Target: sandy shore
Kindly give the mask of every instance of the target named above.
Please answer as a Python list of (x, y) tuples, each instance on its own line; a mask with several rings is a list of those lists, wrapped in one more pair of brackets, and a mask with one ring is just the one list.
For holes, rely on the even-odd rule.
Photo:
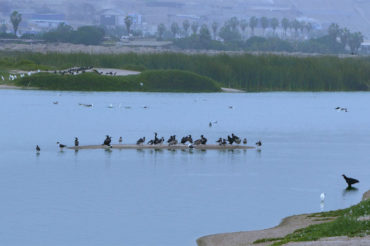
[[(268, 229), (255, 231), (239, 232), (218, 234), (201, 237), (197, 241), (198, 246), (248, 246), (255, 245), (262, 246), (271, 245), (271, 242), (265, 243), (253, 244), (253, 242), (259, 239), (283, 237), (293, 232), (298, 229), (306, 227), (310, 225), (328, 222), (328, 220), (318, 221), (317, 218), (309, 217), (310, 214), (304, 214), (302, 215), (297, 215), (285, 218), (278, 226)], [(370, 245), (370, 235), (365, 237), (357, 238), (340, 237), (326, 238), (317, 241), (309, 242), (290, 243), (285, 245), (294, 246), (341, 246), (361, 246)], [(370, 199), (370, 190), (363, 195), (362, 200)]]
[(0, 89), (24, 89), (21, 87), (10, 85), (0, 84)]
[(228, 93), (241, 93), (245, 92), (245, 91), (237, 89), (229, 88), (221, 88), (222, 91)]

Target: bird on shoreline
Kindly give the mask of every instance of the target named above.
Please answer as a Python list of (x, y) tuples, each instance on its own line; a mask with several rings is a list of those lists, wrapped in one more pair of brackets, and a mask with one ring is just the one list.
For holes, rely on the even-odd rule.
[(325, 193), (324, 192), (320, 194), (321, 203), (322, 202), (324, 202), (325, 198)]
[(119, 142), (118, 140), (119, 144), (122, 144), (123, 138), (122, 140), (122, 136), (120, 136), (119, 138)]
[(110, 144), (111, 142), (111, 138), (113, 138), (108, 135), (106, 135), (106, 139), (105, 139), (103, 144), (101, 145), (111, 146)]
[(63, 148), (68, 147), (66, 145), (62, 144), (59, 142), (56, 143), (61, 150), (62, 152)]
[(79, 146), (79, 141), (77, 137), (75, 137), (74, 143), (75, 147)]
[(136, 144), (138, 145), (142, 145), (145, 141), (145, 137), (141, 138), (138, 139), (140, 140), (137, 140)]
[(36, 149), (36, 150), (38, 154), (41, 150), (41, 149), (37, 144)]
[(343, 174), (344, 175), (342, 175), (346, 182), (348, 186), (347, 188), (352, 188), (352, 185), (356, 183), (359, 183), (359, 180), (353, 178), (347, 177), (347, 176)]
[(243, 144), (247, 144), (247, 138), (244, 138), (243, 140)]

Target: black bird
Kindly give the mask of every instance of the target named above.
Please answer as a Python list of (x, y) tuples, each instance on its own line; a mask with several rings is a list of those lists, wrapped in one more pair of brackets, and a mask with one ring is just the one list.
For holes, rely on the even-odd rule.
[(231, 138), (228, 134), (227, 138), (228, 138), (227, 142), (228, 141), (230, 145), (232, 145), (234, 141), (234, 138)]
[(348, 177), (343, 174), (344, 175), (342, 175), (346, 182), (348, 186), (348, 188), (350, 188), (353, 186), (350, 186), (356, 183), (359, 183), (359, 180), (352, 178)]
[(240, 144), (241, 143), (241, 139), (237, 136), (233, 134), (232, 133), (232, 137), (234, 141), (236, 144)]
[(108, 135), (106, 135), (106, 139), (105, 139), (103, 144), (101, 145), (105, 145), (110, 146), (111, 141), (111, 137)]
[(154, 144), (158, 144), (162, 145), (165, 140), (163, 136), (162, 138), (157, 141), (158, 142)]
[(37, 150), (35, 151), (40, 152), (40, 150), (41, 150), (39, 146), (37, 144), (36, 149)]
[(176, 145), (178, 142), (177, 138), (176, 140), (176, 135), (173, 135), (173, 137), (172, 135), (168, 141), (169, 146), (174, 145)]
[(201, 144), (204, 145), (207, 143), (207, 138), (205, 138), (202, 134), (201, 137)]
[(256, 142), (257, 149), (260, 149), (258, 148), (262, 146), (262, 142), (259, 140), (260, 141)]
[(76, 147), (79, 146), (79, 141), (77, 137), (75, 137), (74, 144)]
[(223, 146), (227, 144), (225, 139), (220, 138), (215, 142), (219, 143), (220, 146)]
[(62, 151), (65, 146), (66, 148), (66, 145), (62, 144), (59, 142), (57, 142), (57, 144)]
[(194, 145), (201, 145), (199, 144), (205, 145), (207, 141), (207, 139), (202, 135), (201, 134), (201, 138), (196, 140), (195, 142), (194, 140)]
[(141, 138), (139, 138), (136, 143), (138, 145), (142, 145), (145, 141), (145, 137)]
[(220, 146), (222, 143), (222, 138), (221, 137), (216, 141)]
[(154, 135), (155, 133), (154, 139), (150, 140), (148, 143), (148, 144), (153, 145), (154, 144), (155, 145), (159, 143), (160, 139), (158, 139), (157, 134), (155, 131)]
[(120, 136), (119, 140), (119, 144), (123, 144), (122, 143), (123, 139), (122, 141), (122, 136)]
[(245, 137), (243, 140), (243, 144), (247, 144), (247, 139)]
[(183, 137), (181, 140), (181, 144), (186, 144), (186, 142), (193, 143), (193, 140), (191, 135), (190, 135)]

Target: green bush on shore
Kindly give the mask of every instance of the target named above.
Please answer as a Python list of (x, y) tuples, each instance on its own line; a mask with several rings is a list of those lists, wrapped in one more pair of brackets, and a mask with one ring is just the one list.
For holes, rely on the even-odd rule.
[(63, 75), (47, 73), (42, 73), (24, 77), (16, 81), (16, 85), (26, 87), (32, 87), (48, 90), (92, 91), (139, 91), (162, 92), (216, 92), (220, 91), (220, 88), (214, 80), (190, 72), (175, 70), (158, 70), (156, 71), (146, 71), (138, 75), (118, 76), (107, 76), (94, 73), (85, 73), (78, 75)]

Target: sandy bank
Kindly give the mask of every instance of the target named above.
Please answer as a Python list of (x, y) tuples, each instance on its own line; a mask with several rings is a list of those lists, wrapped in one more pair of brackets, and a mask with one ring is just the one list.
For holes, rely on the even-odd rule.
[[(328, 220), (318, 221), (317, 218), (309, 217), (310, 214), (305, 214), (301, 215), (298, 215), (287, 217), (277, 226), (269, 229), (253, 231), (216, 234), (202, 237), (197, 240), (198, 246), (252, 246), (250, 245), (261, 246), (271, 245), (271, 242), (255, 244), (252, 243), (258, 239), (269, 238), (274, 238), (283, 237), (293, 232), (298, 229), (304, 228), (310, 225), (328, 222)], [(370, 235), (365, 237), (357, 238), (340, 237), (326, 238), (317, 241), (309, 242), (290, 243), (285, 245), (294, 246), (332, 246), (336, 245), (343, 246), (352, 246), (370, 245)], [(363, 195), (363, 200), (370, 199), (370, 190)]]
[[(125, 144), (114, 144), (113, 146), (112, 144), (112, 149), (167, 149), (174, 150), (178, 149), (180, 150), (189, 149), (188, 145), (183, 145), (181, 144), (169, 146), (167, 144), (159, 145), (145, 145)], [(224, 146), (209, 144), (205, 145), (194, 145), (193, 147), (194, 149), (207, 150), (226, 150), (247, 149), (254, 149), (255, 147), (239, 145), (226, 145)], [(77, 150), (84, 149), (109, 149), (109, 147), (104, 145), (84, 145), (86, 146), (70, 147), (67, 148)]]
[(241, 93), (245, 92), (245, 91), (237, 89), (231, 88), (221, 88), (222, 91), (228, 93)]

